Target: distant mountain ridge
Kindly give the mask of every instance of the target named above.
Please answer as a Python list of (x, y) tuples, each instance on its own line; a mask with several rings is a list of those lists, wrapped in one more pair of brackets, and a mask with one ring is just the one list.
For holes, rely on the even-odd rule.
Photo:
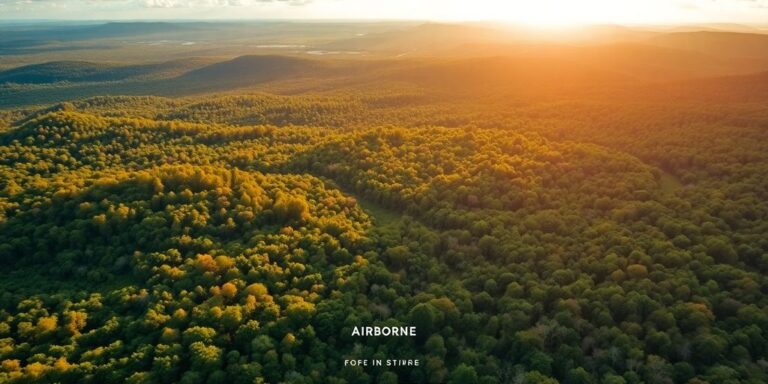
[(245, 55), (211, 63), (212, 58), (195, 60), (183, 59), (162, 63), (134, 65), (122, 65), (74, 61), (60, 61), (19, 67), (0, 72), (0, 85), (16, 83), (20, 86), (0, 87), (0, 105), (9, 106), (27, 105), (32, 101), (49, 103), (102, 95), (134, 95), (179, 96), (248, 90), (288, 94), (359, 89), (386, 89), (391, 86), (427, 90), (442, 94), (491, 94), (499, 92), (507, 94), (553, 96), (570, 95), (603, 97), (611, 92), (624, 95), (637, 91), (654, 98), (666, 95), (679, 95), (686, 98), (718, 99), (718, 91), (738, 99), (753, 100), (767, 84), (764, 73), (768, 66), (761, 66), (762, 61), (749, 62), (737, 67), (731, 59), (720, 59), (703, 53), (638, 44), (619, 44), (600, 46), (532, 46), (526, 51), (519, 48), (494, 56), (388, 58), (348, 59), (275, 55)]

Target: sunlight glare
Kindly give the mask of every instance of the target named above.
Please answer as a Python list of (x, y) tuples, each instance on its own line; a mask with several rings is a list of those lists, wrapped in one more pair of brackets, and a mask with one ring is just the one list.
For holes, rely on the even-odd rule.
[(648, 0), (642, 2), (630, 1), (602, 0), (540, 0), (532, 1), (510, 0), (480, 0), (473, 3), (472, 7), (465, 7), (457, 18), (480, 20), (495, 20), (511, 22), (542, 28), (562, 27), (600, 23), (641, 23), (651, 21), (661, 21), (675, 19), (679, 10), (668, 2), (663, 2)]

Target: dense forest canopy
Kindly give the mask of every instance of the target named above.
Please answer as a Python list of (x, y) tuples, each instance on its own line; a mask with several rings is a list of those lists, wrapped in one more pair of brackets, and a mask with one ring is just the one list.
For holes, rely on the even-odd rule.
[[(649, 83), (635, 66), (616, 68), (607, 78), (593, 78), (606, 70), (583, 61), (552, 79), (559, 62), (503, 58), (323, 59), (252, 55), (216, 63), (95, 65), (69, 61), (5, 70), (0, 77), (16, 79), (0, 87), (0, 121), (0, 382), (17, 383), (611, 383), (768, 383), (768, 179), (768, 85), (764, 74), (689, 79), (670, 73)], [(417, 327), (417, 337), (353, 337), (355, 326)], [(349, 366), (345, 359), (418, 359), (419, 366)], [(404, 43), (400, 34), (382, 32), (377, 41), (383, 51)], [(339, 40), (335, 49), (362, 42)], [(678, 40), (657, 37), (667, 47)], [(157, 66), (167, 75), (151, 74)]]

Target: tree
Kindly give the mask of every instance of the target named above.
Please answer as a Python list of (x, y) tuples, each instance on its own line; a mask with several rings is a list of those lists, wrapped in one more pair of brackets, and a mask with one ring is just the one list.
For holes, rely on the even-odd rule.
[(430, 335), (440, 326), (440, 315), (439, 311), (429, 304), (421, 303), (416, 305), (410, 310), (409, 315), (411, 322), (417, 329), (417, 335)]
[(189, 347), (191, 364), (193, 369), (203, 372), (209, 372), (220, 368), (222, 363), (222, 349), (212, 345), (207, 345), (202, 342), (194, 342)]
[(645, 278), (648, 274), (647, 268), (643, 265), (637, 264), (632, 264), (634, 265), (629, 265), (626, 270), (628, 276), (633, 279), (641, 279)]
[(453, 384), (478, 384), (478, 376), (474, 368), (463, 363), (459, 365), (452, 371), (449, 382)]
[(310, 218), (309, 205), (303, 197), (283, 194), (278, 196), (273, 208), (279, 222), (303, 222)]

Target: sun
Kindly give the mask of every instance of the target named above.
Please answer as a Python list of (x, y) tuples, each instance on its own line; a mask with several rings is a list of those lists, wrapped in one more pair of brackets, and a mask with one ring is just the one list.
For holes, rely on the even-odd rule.
[(460, 17), (467, 19), (506, 21), (538, 27), (563, 27), (602, 23), (643, 23), (673, 18), (674, 8), (669, 6), (669, 2), (665, 2), (653, 0), (637, 1), (631, 0), (478, 0), (473, 2), (471, 6), (466, 6), (462, 9)]
[(585, 8), (582, 3), (578, 1), (556, 0), (541, 0), (539, 1), (521, 1), (499, 2), (498, 5), (501, 17), (520, 23), (543, 27), (554, 27), (569, 26), (590, 23), (596, 21), (600, 15), (595, 14), (596, 9), (592, 7)]

